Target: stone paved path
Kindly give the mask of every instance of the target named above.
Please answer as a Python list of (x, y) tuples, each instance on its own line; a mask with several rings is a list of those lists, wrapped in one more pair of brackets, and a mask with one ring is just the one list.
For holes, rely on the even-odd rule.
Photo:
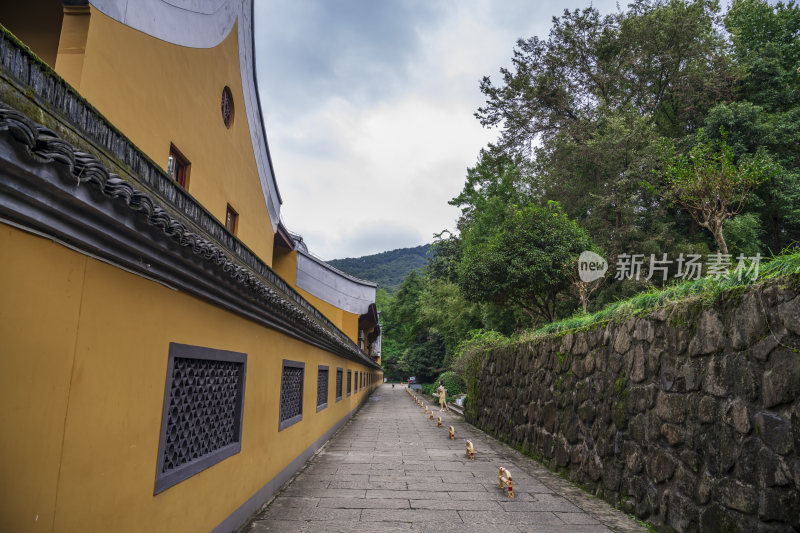
[[(385, 384), (376, 390), (359, 412), (333, 437), (275, 497), (244, 530), (251, 532), (388, 532), (427, 531), (440, 533), (455, 532), (571, 532), (646, 531), (624, 515), (598, 499), (592, 498), (532, 460), (477, 430), (455, 414), (442, 413), (443, 427), (427, 417), (402, 387)], [(512, 499), (497, 484), (499, 466), (511, 470), (516, 498)], [(476, 461), (466, 460), (465, 439), (475, 443)], [(448, 425), (455, 427), (455, 440), (448, 440)]]

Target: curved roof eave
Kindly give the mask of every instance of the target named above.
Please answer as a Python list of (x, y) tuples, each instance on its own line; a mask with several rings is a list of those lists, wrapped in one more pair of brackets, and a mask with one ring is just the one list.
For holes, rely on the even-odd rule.
[(369, 287), (375, 288), (379, 287), (377, 283), (371, 281), (358, 278), (340, 270), (314, 255), (310, 252), (306, 250), (302, 250), (298, 248), (297, 252), (315, 262), (329, 271), (341, 277), (357, 284)]
[(265, 129), (256, 76), (254, 30), (253, 32), (254, 0), (131, 0), (89, 0), (92, 6), (113, 19), (127, 26), (169, 43), (192, 48), (211, 48), (217, 46), (227, 37), (237, 20), (240, 70), (247, 118), (259, 176), (273, 231), (277, 229), (280, 218), (281, 198), (275, 177)]

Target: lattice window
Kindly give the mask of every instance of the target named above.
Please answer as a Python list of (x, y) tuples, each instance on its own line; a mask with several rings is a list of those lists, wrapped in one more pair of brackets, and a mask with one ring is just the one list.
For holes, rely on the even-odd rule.
[(305, 363), (286, 360), (284, 360), (283, 365), (280, 404), (279, 431), (293, 424), (302, 420), (302, 410), (304, 371)]
[(242, 419), (246, 365), (246, 354), (175, 343), (171, 343), (168, 364), (155, 487), (156, 494), (240, 451)]
[(348, 370), (347, 373), (347, 394), (348, 398), (351, 394), (352, 388), (352, 370)]
[(336, 373), (336, 387), (335, 391), (336, 397), (336, 401), (342, 400), (343, 382), (343, 368), (337, 368)]
[(317, 412), (327, 407), (328, 400), (329, 380), (329, 370), (327, 366), (319, 365), (318, 369), (317, 392)]

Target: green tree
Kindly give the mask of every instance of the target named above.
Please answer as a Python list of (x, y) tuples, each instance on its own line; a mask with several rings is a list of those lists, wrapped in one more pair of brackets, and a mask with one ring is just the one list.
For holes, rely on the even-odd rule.
[(475, 114), (484, 126), (500, 128), (499, 146), (505, 151), (531, 155), (535, 189), (544, 199), (559, 201), (569, 216), (589, 230), (595, 242), (610, 254), (624, 252), (632, 241), (638, 243), (640, 253), (671, 252), (695, 236), (680, 227), (691, 224), (689, 217), (665, 203), (657, 191), (664, 186), (651, 172), (657, 165), (655, 149), (660, 136), (681, 137), (697, 129), (716, 102), (731, 98), (739, 75), (727, 53), (724, 38), (715, 28), (720, 6), (714, 1), (657, 1), (641, 0), (630, 3), (628, 9), (603, 17), (594, 7), (566, 12), (554, 20), (547, 40), (536, 37), (519, 41), (514, 51), (512, 69), (502, 69), (498, 84), (486, 76), (480, 86), (488, 100)]
[(690, 122), (696, 125), (706, 111), (715, 102), (708, 97), (727, 94), (733, 80), (725, 59), (724, 41), (713, 26), (719, 11), (718, 3), (710, 0), (683, 1), (679, 0), (662, 1), (638, 0), (630, 4), (628, 10), (603, 17), (595, 7), (565, 12), (555, 19), (547, 40), (535, 37), (517, 42), (511, 69), (501, 69), (502, 84), (496, 86), (488, 76), (482, 79), (481, 88), (488, 101), (475, 114), (484, 126), (501, 128), (500, 146), (513, 151), (530, 152), (533, 140), (542, 140), (545, 144), (556, 134), (568, 134), (578, 141), (591, 139), (585, 128), (594, 121), (600, 108), (615, 110), (632, 108), (669, 131), (683, 131)]
[(797, 156), (797, 141), (800, 135), (800, 7), (794, 2), (777, 2), (772, 4), (765, 0), (734, 0), (724, 19), (732, 43), (731, 51), (737, 68), (741, 73), (734, 102), (720, 102), (705, 120), (706, 130), (713, 134), (723, 128), (729, 133), (728, 140), (737, 159), (745, 154), (754, 155), (760, 150), (768, 154), (776, 169), (756, 192), (756, 196), (747, 209), (758, 213), (763, 231), (763, 239), (775, 254), (791, 243), (800, 240), (800, 160)]
[(487, 148), (481, 150), (476, 165), (467, 170), (467, 176), (463, 189), (449, 204), (460, 208), (462, 213), (457, 226), (462, 229), (472, 223), (476, 214), (480, 214), (482, 223), (491, 225), (500, 221), (505, 215), (505, 209), (510, 204), (527, 204), (540, 198), (541, 193), (534, 183), (531, 162), (520, 154), (506, 151), (490, 144)]
[(668, 188), (669, 197), (686, 209), (700, 226), (710, 231), (714, 238), (720, 253), (728, 255), (729, 251), (723, 232), (723, 226), (726, 220), (735, 215), (741, 213), (749, 196), (765, 178), (765, 169), (770, 165), (761, 158), (752, 158), (744, 159), (737, 165), (734, 161), (733, 149), (723, 140), (715, 143), (706, 139), (704, 132), (700, 130), (697, 143), (692, 146), (687, 156), (679, 155), (673, 146), (666, 144), (663, 152), (664, 172)]
[(423, 331), (403, 353), (399, 361), (400, 368), (406, 375), (415, 376), (420, 383), (431, 383), (437, 375), (445, 369), (443, 365), (444, 345), (441, 336), (434, 332)]
[(427, 327), (428, 331), (437, 333), (442, 341), (445, 356), (442, 363), (444, 367), (448, 365), (456, 347), (470, 332), (483, 326), (481, 309), (480, 305), (466, 300), (455, 283), (435, 278), (428, 278), (425, 291), (421, 295), (419, 301), (419, 321)]
[(532, 205), (511, 208), (501, 224), (491, 228), (488, 234), (475, 234), (476, 229), (482, 233), (483, 227), (476, 223), (464, 236), (463, 260), (459, 266), (459, 285), (466, 298), (471, 300), (517, 305), (525, 311), (534, 323), (541, 320), (551, 321), (555, 319), (559, 300), (571, 284), (569, 270), (581, 252), (593, 246), (587, 232), (567, 216), (556, 202), (551, 202), (543, 207)]

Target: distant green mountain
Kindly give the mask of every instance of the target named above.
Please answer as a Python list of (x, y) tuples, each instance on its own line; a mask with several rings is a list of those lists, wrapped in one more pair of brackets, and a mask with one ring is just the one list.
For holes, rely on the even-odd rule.
[(418, 247), (397, 249), (376, 254), (354, 258), (336, 259), (328, 261), (332, 266), (358, 278), (378, 283), (379, 287), (393, 293), (399, 286), (404, 278), (413, 270), (421, 270), (427, 265), (428, 259), (426, 255), (430, 245), (425, 244)]

